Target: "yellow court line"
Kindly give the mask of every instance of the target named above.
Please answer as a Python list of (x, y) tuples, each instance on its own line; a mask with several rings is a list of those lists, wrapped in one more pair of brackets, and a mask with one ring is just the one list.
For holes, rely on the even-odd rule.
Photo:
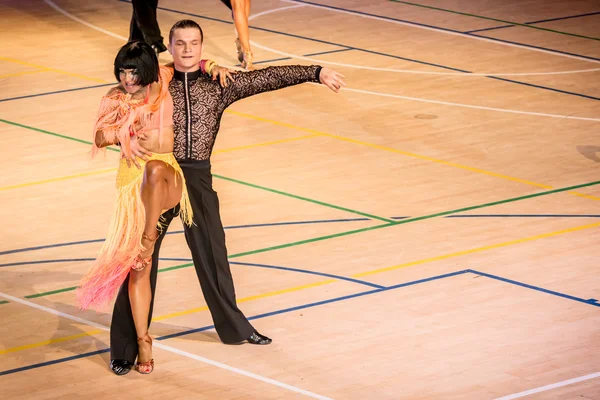
[[(479, 252), (537, 240), (596, 227), (600, 227), (600, 223), (593, 223), (576, 227), (520, 239), (505, 242), (462, 251), (405, 263), (390, 267), (378, 269), (352, 275), (353, 278), (376, 274), (427, 263)], [(336, 279), (330, 279), (309, 284), (247, 297), (238, 300), (239, 303), (264, 298), (275, 296), (280, 294), (289, 293), (340, 281)], [(99, 331), (92, 331), (92, 332), (75, 335), (62, 338), (53, 339), (49, 341), (31, 344), (4, 350), (0, 354), (28, 349), (46, 344), (55, 343), (98, 333)], [(179, 316), (187, 315), (208, 310), (207, 306), (201, 307), (160, 316), (152, 319), (152, 321), (159, 321)]]
[[(107, 169), (77, 174), (54, 178), (43, 180), (8, 186), (0, 187), (0, 191), (15, 189), (48, 183), (83, 177), (88, 176), (110, 172), (116, 171), (118, 168)], [(305, 135), (305, 136), (290, 138), (244, 146), (231, 148), (215, 151), (214, 154), (230, 152), (239, 150), (243, 150), (257, 147), (266, 146), (288, 142), (302, 140), (318, 136), (316, 135)]]
[[(520, 239), (495, 244), (434, 257), (414, 261), (390, 267), (378, 269), (352, 275), (352, 277), (359, 277), (381, 273), (412, 266), (455, 257), (508, 246), (538, 240), (563, 234), (592, 228), (600, 226), (600, 223), (593, 223), (576, 227)], [(288, 293), (313, 287), (320, 286), (340, 281), (336, 279), (330, 279), (302, 286), (298, 286), (286, 289), (248, 297), (238, 300), (238, 302), (242, 302), (274, 296), (280, 294)], [(208, 307), (203, 307), (187, 310), (166, 315), (153, 319), (153, 321), (162, 320), (178, 316), (193, 314), (193, 313), (208, 310)]]
[(64, 342), (69, 340), (76, 339), (83, 337), (94, 335), (103, 332), (100, 330), (93, 330), (95, 331), (85, 332), (69, 336), (61, 337), (54, 339), (47, 340), (40, 342), (30, 344), (11, 348), (3, 350), (0, 350), (0, 355), (7, 354), (7, 353), (21, 351), (43, 346), (53, 344)]
[[(270, 119), (230, 110), (226, 110), (227, 113), (234, 115), (268, 123), (293, 129), (308, 132), (317, 135), (333, 138), (337, 140), (348, 142), (381, 150), (403, 155), (419, 159), (466, 170), (473, 172), (521, 183), (546, 189), (553, 189), (554, 187), (549, 185), (543, 184), (482, 169), (451, 162), (435, 158), (414, 153), (404, 151), (388, 147), (345, 137), (298, 126)], [(600, 197), (592, 196), (577, 192), (567, 192), (574, 195), (595, 200), (600, 200)]]
[(24, 183), (10, 186), (0, 187), (0, 191), (2, 191), (20, 188), (32, 186), (42, 184), (60, 181), (77, 178), (95, 175), (114, 171), (118, 170), (115, 168), (107, 169), (82, 173), (60, 177), (52, 178), (44, 180), (37, 181)]
[(585, 225), (553, 232), (515, 240), (500, 243), (476, 248), (443, 255), (410, 262), (401, 264), (395, 266), (377, 269), (353, 275), (351, 277), (361, 277), (399, 269), (431, 262), (475, 253), (499, 248), (546, 238), (568, 233), (592, 228), (600, 226), (600, 223), (594, 223)]
[[(250, 296), (236, 300), (239, 303), (247, 302), (253, 300), (271, 297), (282, 294), (289, 293), (302, 290), (320, 286), (325, 285), (331, 283), (338, 282), (338, 279), (329, 279), (331, 280), (322, 281), (305, 285), (298, 286), (294, 287), (266, 293), (257, 295)], [(187, 315), (202, 311), (208, 310), (207, 305), (202, 307), (196, 308), (179, 312), (169, 314), (158, 317), (152, 319), (152, 321), (158, 321), (167, 319), (179, 316)]]
[(327, 136), (329, 134), (311, 129), (297, 126), (295, 125), (279, 121), (269, 119), (244, 113), (226, 109), (225, 112), (226, 113), (242, 117), (251, 119), (276, 125), (306, 132), (316, 135), (323, 135)]
[(297, 137), (266, 142), (258, 144), (249, 145), (231, 148), (220, 150), (214, 151), (213, 154), (219, 154), (229, 152), (254, 148), (278, 144), (307, 139), (319, 136), (321, 136), (317, 134), (311, 134), (313, 135), (308, 135)]
[[(3, 350), (0, 350), (0, 355), (8, 353), (26, 350), (46, 345), (58, 343), (70, 340), (97, 334), (103, 331), (99, 330), (93, 330), (95, 331), (86, 332), (74, 335), (57, 338), (35, 343), (24, 345)], [(328, 280), (300, 286), (290, 288), (242, 298), (237, 300), (238, 303), (241, 303), (257, 299), (265, 298), (287, 293), (293, 292), (337, 282), (339, 280), (331, 279)], [(197, 308), (173, 313), (153, 318), (151, 322), (154, 322), (208, 310), (207, 306)]]
[(103, 83), (110, 83), (106, 81), (101, 79), (91, 77), (62, 70), (43, 66), (11, 58), (5, 57), (0, 57), (0, 60), (6, 61), (22, 65), (43, 69), (49, 71), (56, 72), (65, 75), (75, 77), (86, 80)]
[(30, 74), (34, 74), (42, 72), (48, 72), (49, 70), (45, 68), (41, 68), (43, 69), (38, 69), (29, 71), (25, 71), (14, 73), (7, 74), (3, 75), (0, 75), (0, 79), (11, 77), (16, 77)]

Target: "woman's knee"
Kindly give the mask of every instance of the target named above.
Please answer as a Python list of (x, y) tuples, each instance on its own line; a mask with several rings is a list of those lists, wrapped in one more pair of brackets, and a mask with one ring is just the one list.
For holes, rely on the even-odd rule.
[(157, 160), (151, 160), (146, 164), (145, 169), (145, 178), (146, 182), (153, 185), (157, 184), (161, 181), (164, 181), (167, 177), (168, 170), (168, 166), (164, 162)]

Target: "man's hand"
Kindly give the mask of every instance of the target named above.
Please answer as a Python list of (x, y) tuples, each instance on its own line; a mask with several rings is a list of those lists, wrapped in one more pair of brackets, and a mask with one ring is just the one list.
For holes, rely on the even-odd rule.
[(151, 153), (142, 147), (138, 142), (135, 136), (131, 138), (130, 143), (131, 156), (126, 155), (122, 152), (122, 158), (125, 158), (127, 163), (128, 167), (131, 167), (132, 162), (138, 169), (142, 169), (138, 161), (138, 158), (143, 159), (141, 160), (147, 161)]
[(345, 80), (344, 82), (345, 77), (341, 74), (331, 69), (325, 67), (321, 69), (319, 76), (320, 82), (330, 88), (334, 92), (338, 93), (341, 87), (346, 85)]
[(233, 74), (238, 73), (234, 70), (230, 70), (227, 68), (216, 65), (212, 69), (211, 74), (212, 72), (212, 79), (213, 81), (218, 78), (222, 87), (227, 87), (228, 83), (227, 78), (234, 82)]

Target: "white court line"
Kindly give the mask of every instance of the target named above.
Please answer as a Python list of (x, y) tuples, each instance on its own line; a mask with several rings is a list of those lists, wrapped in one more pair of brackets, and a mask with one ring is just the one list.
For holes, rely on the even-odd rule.
[(250, 16), (249, 16), (248, 20), (250, 21), (258, 17), (277, 12), (285, 10), (293, 9), (298, 8), (305, 7), (305, 5), (303, 4), (299, 4), (299, 5), (283, 7), (269, 10), (254, 14)]
[[(373, 92), (355, 89), (346, 88), (342, 89), (359, 93), (381, 96), (421, 102), (445, 105), (468, 108), (519, 114), (570, 119), (592, 121), (600, 121), (600, 119), (594, 118), (576, 117), (550, 114), (512, 110), (487, 107), (439, 101), (412, 97), (401, 96), (392, 94)], [(85, 25), (91, 28), (118, 38), (126, 39), (112, 33), (82, 20), (63, 10), (57, 6), (50, 0), (44, 0), (46, 3), (51, 4), (54, 9), (66, 16), (84, 24)], [(271, 11), (282, 10), (281, 9), (269, 10)]]
[[(425, 99), (391, 94), (385, 93), (375, 92), (345, 87), (341, 90), (366, 94), (400, 99), (421, 102), (444, 105), (492, 111), (538, 116), (568, 119), (600, 122), (600, 118), (574, 117), (576, 116), (560, 115), (543, 113), (522, 111), (489, 107), (464, 104)], [(316, 82), (312, 84), (319, 85)]]
[(533, 389), (525, 391), (502, 397), (494, 399), (497, 400), (511, 400), (542, 392), (565, 386), (584, 381), (600, 377), (600, 372), (595, 373), (571, 379), (556, 383)]
[[(203, 357), (154, 341), (153, 346), (169, 352), (184, 356), (201, 362), (210, 365), (232, 372), (260, 381), (280, 387), (296, 393), (302, 394), (315, 399), (326, 400), (333, 400), (327, 397), (304, 390), (270, 378), (265, 377)], [(109, 332), (109, 328), (94, 322), (52, 309), (23, 299), (0, 292), (0, 296), (13, 302), (18, 303), (46, 312), (100, 329)]]
[(530, 76), (553, 75), (560, 75), (600, 71), (600, 68), (580, 70), (549, 72), (501, 73), (478, 73), (456, 72), (441, 72), (425, 71), (407, 70), (384, 68), (364, 66), (353, 64), (349, 64), (319, 59), (312, 57), (311, 58), (281, 51), (264, 46), (254, 41), (250, 40), (251, 45), (255, 47), (291, 58), (300, 59), (329, 65), (333, 65), (351, 68), (385, 72), (402, 73), (422, 75), (436, 75), (447, 76), (470, 77), (493, 76)]
[[(593, 72), (600, 71), (600, 68), (580, 70), (549, 72), (501, 73), (476, 73), (419, 71), (372, 67), (328, 61), (314, 58), (310, 58), (294, 54), (282, 52), (259, 44), (253, 41), (249, 41), (253, 46), (278, 54), (293, 58), (311, 61), (315, 61), (330, 65), (336, 65), (351, 68), (387, 72), (402, 73), (424, 75), (459, 76), (464, 77), (493, 76), (531, 76), (560, 75)], [(388, 22), (397, 22), (397, 21), (340, 10), (330, 8), (326, 6), (319, 6), (298, 2), (291, 0), (281, 0), (285, 2), (297, 4), (297, 6), (286, 7), (270, 10), (253, 15), (249, 17), (249, 21), (261, 16), (272, 13), (299, 7), (311, 6), (315, 8), (323, 8), (328, 10), (362, 17), (371, 18)]]
[(101, 28), (87, 22), (69, 13), (55, 4), (52, 0), (44, 0), (45, 4), (46, 3), (60, 13), (90, 28), (106, 34), (113, 37), (127, 41), (128, 38), (121, 36)]
[(534, 51), (551, 54), (568, 58), (571, 58), (594, 63), (600, 63), (600, 61), (588, 59), (583, 57), (561, 53), (555, 51), (540, 49), (523, 45), (514, 44), (477, 36), (465, 34), (461, 32), (453, 32), (442, 29), (432, 27), (428, 27), (406, 22), (398, 21), (370, 15), (366, 15), (359, 12), (355, 12), (347, 10), (340, 10), (324, 5), (319, 5), (309, 4), (292, 0), (280, 0), (289, 3), (305, 5), (309, 7), (320, 8), (335, 12), (347, 14), (355, 16), (383, 21), (400, 25), (409, 26), (415, 28), (423, 29), (452, 35), (499, 44), (507, 46), (521, 48)]

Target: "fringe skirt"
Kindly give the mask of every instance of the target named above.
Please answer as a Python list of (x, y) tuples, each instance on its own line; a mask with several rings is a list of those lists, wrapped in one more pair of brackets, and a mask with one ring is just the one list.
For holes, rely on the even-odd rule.
[[(146, 162), (139, 159), (141, 170), (132, 164), (129, 168), (125, 159), (120, 159), (116, 182), (117, 194), (116, 208), (110, 223), (107, 237), (100, 251), (89, 272), (82, 280), (76, 294), (80, 309), (86, 309), (90, 308), (99, 310), (113, 299), (129, 273), (136, 257), (144, 249), (141, 243), (145, 222), (145, 211), (141, 196), (141, 185), (143, 180)], [(176, 173), (180, 178), (175, 181), (182, 186), (182, 197), (180, 203), (181, 208), (180, 215), (184, 223), (191, 226), (193, 214), (183, 173), (172, 153), (153, 153), (147, 160), (160, 160), (174, 168)], [(159, 219), (157, 230), (162, 231), (163, 227)]]

